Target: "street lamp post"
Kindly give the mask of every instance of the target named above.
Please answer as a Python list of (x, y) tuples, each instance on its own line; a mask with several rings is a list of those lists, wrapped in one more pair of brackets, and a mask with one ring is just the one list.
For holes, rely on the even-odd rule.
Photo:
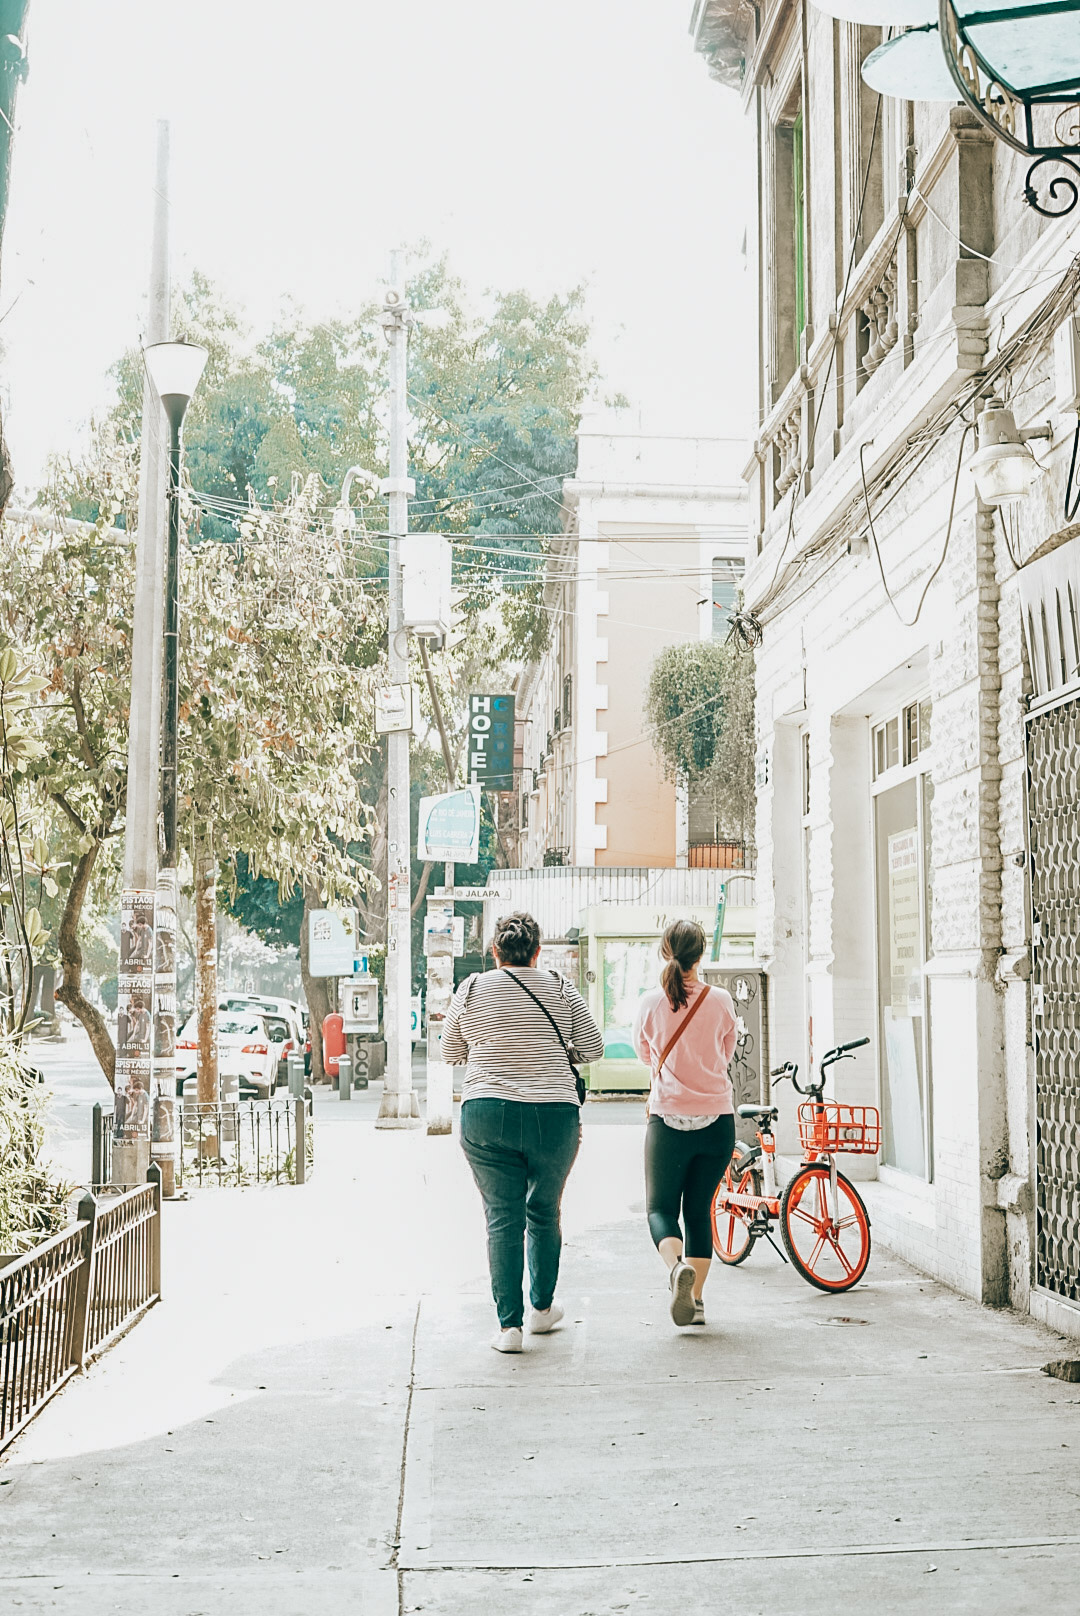
[(146, 367), (161, 400), (170, 429), (167, 545), (165, 579), (162, 770), (163, 867), (176, 869), (178, 856), (178, 643), (180, 515), (180, 476), (183, 420), (207, 360), (207, 350), (200, 345), (182, 341), (156, 343), (143, 350)]

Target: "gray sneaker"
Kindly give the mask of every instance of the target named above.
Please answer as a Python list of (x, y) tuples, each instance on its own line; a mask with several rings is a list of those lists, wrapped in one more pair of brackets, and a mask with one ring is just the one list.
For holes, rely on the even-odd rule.
[(678, 1327), (688, 1326), (694, 1322), (695, 1306), (692, 1290), (695, 1277), (694, 1271), (690, 1264), (680, 1259), (673, 1267), (670, 1274), (670, 1283), (671, 1297), (670, 1310), (673, 1321)]
[(703, 1326), (706, 1322), (703, 1301), (700, 1299), (695, 1299), (694, 1308), (694, 1316), (691, 1324), (697, 1326)]

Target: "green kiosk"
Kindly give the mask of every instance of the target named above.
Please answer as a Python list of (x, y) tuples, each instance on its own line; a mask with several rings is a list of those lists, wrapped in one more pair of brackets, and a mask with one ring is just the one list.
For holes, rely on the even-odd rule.
[[(663, 931), (674, 919), (698, 920), (711, 941), (716, 931), (717, 911), (706, 907), (671, 906), (663, 910), (609, 904), (584, 910), (579, 938), (580, 988), (605, 1039), (605, 1057), (583, 1069), (590, 1091), (644, 1092), (649, 1086), (649, 1074), (634, 1052), (630, 1036), (638, 1002), (643, 993), (658, 984), (661, 968), (659, 945)], [(756, 941), (754, 909), (727, 908), (723, 918), (720, 964), (734, 970), (753, 961)]]

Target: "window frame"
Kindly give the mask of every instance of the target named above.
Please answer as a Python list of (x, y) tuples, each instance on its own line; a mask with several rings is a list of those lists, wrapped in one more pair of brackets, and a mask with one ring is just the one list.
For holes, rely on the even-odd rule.
[[(882, 1159), (879, 1170), (901, 1182), (930, 1189), (934, 1182), (934, 1094), (929, 985), (925, 970), (932, 948), (931, 920), (929, 807), (933, 785), (933, 756), (930, 738), (910, 759), (905, 757), (904, 716), (914, 707), (922, 729), (924, 709), (929, 709), (928, 731), (932, 734), (932, 704), (929, 690), (924, 687), (908, 699), (884, 709), (869, 719), (870, 788), (869, 800), (872, 859), (872, 896), (875, 1020), (878, 1078), (878, 1107), (885, 1113), (885, 1081), (884, 1012), (881, 989), (881, 917), (879, 911), (879, 838), (876, 799), (907, 782), (914, 783), (916, 794), (916, 830), (920, 861), (920, 943), (922, 954), (922, 1053), (925, 1101), (922, 1121), (925, 1175), (921, 1177)], [(877, 736), (889, 722), (897, 723), (899, 750), (898, 762), (877, 771)]]

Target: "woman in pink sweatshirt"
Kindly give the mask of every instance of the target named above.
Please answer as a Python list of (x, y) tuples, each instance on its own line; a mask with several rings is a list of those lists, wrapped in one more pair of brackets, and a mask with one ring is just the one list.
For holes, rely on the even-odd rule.
[(735, 1138), (732, 1090), (727, 1069), (736, 1044), (737, 1022), (733, 1002), (727, 991), (700, 983), (696, 970), (706, 945), (705, 932), (696, 922), (679, 920), (666, 927), (661, 944), (664, 967), (660, 987), (641, 997), (632, 1037), (639, 1056), (652, 1072), (645, 1151), (648, 1222), (652, 1238), (670, 1272), (671, 1316), (676, 1325), (705, 1324), (702, 1291), (712, 1259), (711, 1207), (716, 1190), (732, 1156)]

